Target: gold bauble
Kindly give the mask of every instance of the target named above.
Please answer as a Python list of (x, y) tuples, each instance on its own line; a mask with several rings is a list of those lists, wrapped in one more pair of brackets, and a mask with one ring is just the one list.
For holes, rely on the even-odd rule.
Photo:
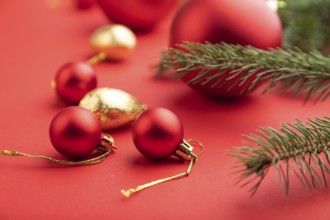
[(147, 109), (147, 106), (138, 100), (133, 96), (123, 91), (118, 89), (108, 88), (98, 88), (91, 91), (84, 96), (78, 105), (91, 111), (98, 119), (103, 130), (107, 130), (119, 128), (129, 124), (133, 122), (141, 113)]
[(95, 30), (92, 34), (90, 38), (90, 43), (93, 50), (98, 53), (104, 53), (108, 59), (115, 60), (122, 60), (127, 58), (132, 52), (135, 48), (136, 44), (136, 37), (134, 33), (127, 27), (123, 25), (113, 24), (111, 25), (106, 25), (99, 28)]

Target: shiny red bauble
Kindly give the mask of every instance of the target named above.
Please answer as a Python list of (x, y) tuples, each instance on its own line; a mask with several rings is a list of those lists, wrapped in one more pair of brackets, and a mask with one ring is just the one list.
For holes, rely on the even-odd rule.
[(51, 122), (49, 130), (49, 134), (51, 142), (55, 149), (61, 154), (69, 158), (83, 158), (89, 156), (96, 148), (100, 144), (101, 138), (101, 128), (98, 119), (88, 110), (81, 107), (73, 106), (64, 109), (57, 113)]
[(141, 153), (150, 158), (155, 159), (162, 159), (166, 158), (170, 156), (179, 148), (180, 144), (183, 140), (183, 127), (181, 122), (177, 116), (171, 111), (167, 109), (163, 108), (151, 108), (140, 115), (133, 125), (132, 129), (132, 133), (133, 141), (136, 147)]
[(104, 13), (109, 18), (111, 22), (115, 23), (122, 24), (134, 30), (149, 30), (153, 28), (165, 17), (172, 11), (174, 7), (177, 3), (177, 0), (96, 0)]
[[(175, 47), (185, 41), (205, 43), (204, 42), (218, 43), (225, 42), (231, 44), (250, 45), (260, 49), (266, 50), (270, 48), (276, 48), (281, 46), (282, 40), (282, 28), (280, 18), (267, 4), (266, 0), (246, 0), (242, 1), (234, 0), (193, 0), (186, 3), (183, 7), (179, 9), (172, 23), (170, 35), (170, 46)], [(211, 85), (220, 80), (217, 77), (203, 86), (199, 83), (189, 85), (194, 89), (203, 94), (214, 97), (236, 97), (241, 95), (241, 90), (246, 84), (241, 86), (235, 85), (232, 90), (227, 91), (231, 84), (230, 82), (226, 86), (218, 88)], [(188, 74), (183, 80), (187, 82), (202, 70), (196, 70)], [(224, 77), (218, 84), (219, 85), (225, 82), (228, 77)], [(211, 73), (205, 77), (212, 75)]]
[(65, 101), (72, 104), (78, 104), (80, 100), (84, 97), (86, 93), (96, 88), (97, 84), (97, 79), (96, 74), (93, 68), (88, 64), (84, 62), (72, 62), (64, 65), (60, 68), (56, 74), (54, 81), (55, 87), (56, 92), (59, 97)]

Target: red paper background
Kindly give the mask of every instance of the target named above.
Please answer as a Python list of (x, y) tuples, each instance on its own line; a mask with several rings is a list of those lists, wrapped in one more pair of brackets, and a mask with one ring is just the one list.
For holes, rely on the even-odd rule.
[[(308, 117), (320, 117), (329, 115), (329, 100), (315, 105), (311, 103), (303, 104), (303, 100), (275, 94), (261, 95), (257, 93), (246, 99), (234, 102), (214, 102), (193, 92), (186, 86), (179, 82), (156, 80), (152, 78), (154, 72), (151, 68), (159, 59), (161, 51), (166, 48), (168, 41), (168, 30), (171, 16), (150, 33), (139, 35), (136, 51), (128, 60), (121, 63), (103, 63), (95, 66), (98, 73), (99, 85), (117, 88), (127, 91), (150, 106), (166, 107), (174, 111), (181, 119), (185, 128), (185, 137), (199, 139), (205, 146), (205, 150), (192, 174), (188, 177), (151, 188), (126, 199), (121, 195), (120, 190), (184, 171), (188, 165), (169, 160), (157, 163), (146, 159), (136, 151), (133, 144), (129, 127), (109, 133), (115, 138), (118, 150), (101, 164), (81, 167), (58, 167), (41, 160), (26, 158), (0, 157), (0, 219), (172, 219), (328, 219), (330, 200), (328, 191), (323, 188), (312, 192), (306, 191), (294, 177), (290, 179), (291, 190), (289, 197), (285, 196), (283, 187), (279, 187), (278, 178), (270, 173), (255, 197), (250, 198), (247, 187), (242, 189), (234, 185), (236, 176), (231, 173), (232, 159), (226, 154), (231, 147), (241, 145), (243, 139), (242, 134), (252, 133), (261, 126), (272, 126), (278, 128), (282, 122), (292, 122), (296, 118), (304, 120)], [(98, 27), (108, 22), (98, 8), (86, 11), (80, 11), (64, 9), (55, 11), (48, 8), (45, 0), (16, 1), (12, 0), (0, 0), (0, 147), (3, 148), (56, 157), (60, 156), (51, 146), (48, 136), (48, 126), (55, 113), (64, 107), (56, 102), (50, 83), (57, 69), (66, 62), (84, 59), (92, 53), (87, 44), (90, 33)]]

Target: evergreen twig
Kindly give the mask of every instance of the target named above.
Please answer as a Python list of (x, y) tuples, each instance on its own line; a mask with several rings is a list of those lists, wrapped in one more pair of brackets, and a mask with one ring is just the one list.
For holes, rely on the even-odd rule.
[[(158, 72), (155, 77), (167, 77), (180, 79), (187, 75), (190, 71), (197, 69), (201, 71), (187, 83), (198, 84), (202, 86), (211, 86), (207, 84), (213, 80), (211, 87), (220, 87), (224, 84), (219, 80), (214, 83), (214, 79), (221, 78), (224, 74), (228, 74), (232, 77), (226, 77), (226, 83), (234, 83), (232, 84), (254, 81), (251, 85), (242, 87), (242, 89), (251, 92), (258, 88), (262, 83), (267, 85), (263, 91), (264, 94), (277, 88), (279, 93), (290, 92), (295, 97), (306, 95), (305, 101), (309, 101), (312, 97), (316, 97), (315, 102), (327, 99), (330, 94), (330, 57), (324, 56), (317, 51), (306, 53), (298, 49), (275, 49), (267, 51), (261, 50), (250, 46), (232, 45), (224, 43), (217, 44), (186, 42), (177, 46), (181, 49), (170, 48), (162, 53), (162, 57), (158, 66)], [(174, 73), (168, 74), (168, 70), (174, 70)]]
[(324, 184), (327, 188), (327, 181), (326, 174), (330, 174), (330, 117), (326, 117), (322, 119), (318, 118), (314, 119), (309, 119), (305, 124), (298, 120), (294, 123), (284, 123), (279, 130), (269, 127), (265, 127), (258, 130), (257, 134), (247, 135), (247, 141), (244, 146), (235, 148), (229, 154), (235, 158), (239, 167), (244, 169), (239, 171), (241, 172), (238, 182), (243, 182), (242, 186), (253, 184), (250, 191), (253, 196), (258, 189), (265, 177), (271, 167), (275, 168), (285, 185), (286, 195), (289, 191), (289, 176), (293, 174), (297, 177), (306, 188), (311, 189), (317, 188)]

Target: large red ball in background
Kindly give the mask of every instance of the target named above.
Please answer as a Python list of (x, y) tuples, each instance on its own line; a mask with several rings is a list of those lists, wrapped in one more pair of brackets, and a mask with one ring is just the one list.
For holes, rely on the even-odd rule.
[(183, 140), (183, 127), (181, 122), (177, 116), (171, 111), (167, 109), (163, 108), (151, 108), (140, 115), (133, 125), (132, 129), (132, 133), (133, 141), (136, 147), (141, 153), (150, 158), (155, 159), (162, 159), (166, 158), (170, 156), (178, 149), (180, 144)]
[(54, 84), (57, 95), (66, 102), (74, 104), (78, 104), (81, 99), (90, 91), (96, 88), (97, 84), (97, 79), (96, 74), (93, 68), (89, 64), (82, 62), (71, 62), (62, 66), (55, 75)]
[[(178, 11), (173, 20), (170, 35), (170, 46), (174, 47), (184, 41), (197, 42), (203, 43), (207, 41), (213, 43), (218, 43), (225, 42), (231, 44), (250, 45), (260, 49), (266, 50), (270, 48), (276, 48), (281, 46), (282, 40), (282, 28), (280, 18), (267, 4), (266, 0), (246, 0), (242, 1), (238, 0), (194, 0), (188, 2), (182, 7)], [(219, 98), (234, 97), (239, 97), (243, 86), (236, 85), (229, 91), (227, 91), (231, 84), (220, 88), (211, 86), (219, 79), (215, 78), (203, 86), (200, 84), (190, 84), (191, 87), (197, 91), (208, 96)], [(200, 72), (200, 70), (196, 70), (189, 73), (183, 80), (186, 82), (188, 81)], [(217, 84), (222, 84), (227, 77), (226, 78)], [(213, 75), (211, 72), (208, 76)]]
[(83, 158), (89, 156), (94, 149), (100, 144), (101, 138), (101, 128), (98, 119), (88, 110), (81, 107), (73, 106), (64, 109), (57, 113), (51, 122), (49, 132), (50, 139), (52, 144), (57, 151), (61, 154), (69, 158)]
[(109, 18), (111, 22), (125, 25), (130, 28), (134, 30), (149, 30), (153, 28), (165, 17), (172, 11), (176, 4), (177, 4), (178, 0), (97, 0), (98, 3), (105, 15)]
[(80, 9), (88, 9), (92, 7), (93, 6), (94, 6), (96, 0), (75, 0), (74, 2), (77, 8)]

